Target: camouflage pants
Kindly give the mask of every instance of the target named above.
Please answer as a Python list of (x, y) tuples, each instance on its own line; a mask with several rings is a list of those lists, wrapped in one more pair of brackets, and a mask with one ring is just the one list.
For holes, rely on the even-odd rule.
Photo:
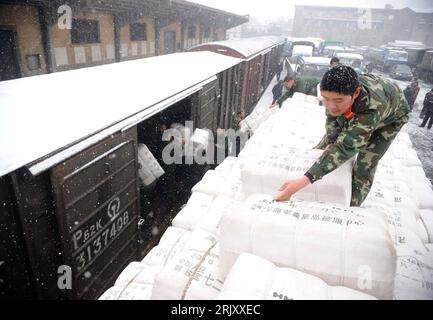
[(365, 147), (359, 151), (353, 170), (352, 177), (352, 191), (351, 206), (360, 206), (367, 196), (373, 183), (375, 172), (379, 161), (386, 152), (400, 130), (404, 124), (408, 122), (409, 117), (407, 115), (402, 117), (395, 122), (387, 126), (381, 128), (374, 132), (369, 141), (366, 147)]

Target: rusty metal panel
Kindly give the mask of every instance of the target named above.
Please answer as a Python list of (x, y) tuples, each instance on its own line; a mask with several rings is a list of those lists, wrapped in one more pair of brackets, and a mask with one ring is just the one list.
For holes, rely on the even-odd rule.
[(25, 250), (20, 249), (17, 245), (18, 254), (24, 256), (29, 262), (31, 279), (30, 283), (34, 289), (35, 297), (39, 299), (60, 299), (64, 298), (64, 292), (58, 289), (57, 283), (58, 277), (57, 270), (59, 266), (64, 264), (61, 249), (59, 235), (53, 202), (50, 179), (48, 174), (43, 174), (36, 176), (31, 175), (26, 169), (23, 168), (11, 174), (11, 178), (14, 196), (16, 203), (16, 208), (25, 244)]
[(219, 91), (218, 80), (216, 80), (204, 86), (202, 90), (200, 90), (199, 95), (200, 95), (199, 102), (199, 127), (209, 129), (213, 131), (216, 129), (218, 116), (217, 112), (218, 104), (218, 97)]
[(51, 172), (51, 178), (56, 206), (56, 212), (65, 263), (72, 268), (73, 282), (73, 288), (68, 297), (75, 299), (88, 299), (97, 298), (112, 282), (126, 264), (137, 257), (137, 252), (139, 208), (139, 200), (137, 170), (137, 137), (134, 128), (125, 132), (114, 136), (86, 150), (54, 168)]
[(7, 299), (35, 299), (37, 295), (31, 279), (31, 270), (27, 252), (25, 246), (25, 240), (16, 206), (16, 202), (14, 198), (10, 176), (2, 176), (0, 179), (0, 258), (0, 300)]

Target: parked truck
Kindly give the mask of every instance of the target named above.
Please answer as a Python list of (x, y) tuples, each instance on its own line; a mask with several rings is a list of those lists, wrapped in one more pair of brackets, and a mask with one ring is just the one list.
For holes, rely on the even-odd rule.
[(395, 65), (400, 64), (408, 64), (408, 52), (403, 50), (399, 50), (387, 48), (373, 48), (365, 53), (364, 58), (370, 63), (377, 69), (382, 71), (387, 72)]
[(427, 82), (432, 83), (433, 83), (433, 50), (429, 50), (424, 53), (422, 61), (419, 65), (416, 66), (415, 71), (415, 75), (420, 79)]

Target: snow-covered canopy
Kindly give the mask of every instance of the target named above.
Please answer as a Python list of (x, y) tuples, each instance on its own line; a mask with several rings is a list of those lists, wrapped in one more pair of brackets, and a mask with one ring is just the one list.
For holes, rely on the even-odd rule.
[(264, 51), (266, 51), (275, 46), (283, 42), (285, 38), (273, 36), (271, 37), (263, 37), (247, 38), (226, 40), (224, 41), (210, 42), (194, 47), (194, 48), (202, 46), (219, 46), (228, 48), (236, 51), (240, 54), (246, 59), (248, 59)]
[(52, 155), (61, 150), (73, 145), (133, 116), (163, 101), (175, 101), (174, 97), (197, 86), (219, 73), (242, 61), (241, 60), (209, 52), (190, 52), (173, 54), (106, 65), (0, 82), (0, 176), (4, 175), (48, 155)]

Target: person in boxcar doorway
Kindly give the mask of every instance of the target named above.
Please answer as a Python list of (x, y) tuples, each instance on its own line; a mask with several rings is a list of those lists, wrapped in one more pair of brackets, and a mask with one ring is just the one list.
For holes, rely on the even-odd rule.
[(272, 108), (278, 105), (280, 108), (282, 104), (286, 99), (293, 97), (294, 93), (297, 92), (303, 93), (307, 95), (311, 95), (316, 96), (317, 94), (317, 87), (321, 80), (320, 78), (316, 77), (302, 77), (296, 78), (295, 75), (287, 75), (283, 81), (284, 85), (287, 90), (279, 99), (270, 106)]
[(240, 128), (240, 122), (246, 118), (246, 112), (243, 110), (241, 110), (237, 112), (235, 116), (234, 112), (232, 115), (232, 120), (231, 127), (234, 131), (238, 131)]
[(273, 97), (273, 101), (272, 104), (276, 104), (275, 103), (282, 95), (284, 86), (284, 82), (282, 81), (278, 81), (274, 86), (272, 90)]
[(432, 128), (433, 124), (433, 89), (430, 90), (425, 96), (423, 104), (422, 114), (424, 111), (424, 118), (422, 124), (419, 126), (424, 128), (428, 121), (427, 129), (429, 130)]
[[(232, 156), (236, 156), (237, 157), (243, 147), (242, 143), (241, 145), (241, 140), (246, 141), (250, 136), (250, 132), (248, 131), (244, 132), (240, 130), (241, 128), (240, 124), (246, 117), (246, 112), (242, 110), (237, 113), (237, 114), (233, 119), (232, 125), (231, 127), (236, 133), (235, 142), (232, 146), (231, 145), (229, 150), (230, 150), (229, 154)], [(232, 149), (235, 148), (235, 150)]]
[(218, 126), (214, 134), (214, 162), (211, 166), (211, 169), (215, 169), (228, 155), (229, 151), (229, 140), (224, 129), (220, 126)]
[(159, 163), (164, 170), (165, 174), (158, 180), (156, 189), (158, 193), (166, 198), (168, 204), (172, 204), (175, 201), (176, 193), (175, 187), (176, 183), (176, 164), (168, 164), (164, 161), (163, 156), (163, 150), (168, 146), (174, 142), (174, 137), (172, 136), (168, 138), (164, 138), (164, 132), (171, 127), (165, 123), (160, 123), (158, 130), (159, 135), (157, 157)]

